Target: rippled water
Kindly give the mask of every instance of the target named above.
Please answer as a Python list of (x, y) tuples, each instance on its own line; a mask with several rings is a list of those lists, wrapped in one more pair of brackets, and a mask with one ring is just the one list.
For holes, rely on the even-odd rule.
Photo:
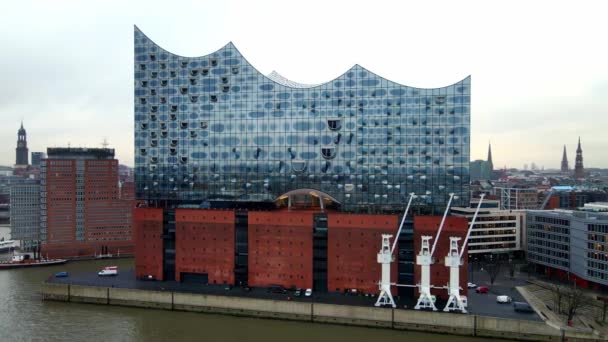
[[(267, 341), (309, 342), (326, 341), (416, 341), (435, 342), (452, 341), (457, 342), (472, 341), (472, 338), (377, 329), (236, 317), (195, 313), (177, 312), (98, 305), (51, 302), (42, 302), (39, 293), (41, 282), (54, 273), (61, 271), (75, 272), (94, 271), (111, 264), (118, 265), (120, 270), (133, 267), (133, 261), (128, 259), (110, 261), (106, 260), (71, 262), (65, 265), (28, 269), (0, 270), (0, 341), (169, 341)], [(483, 342), (491, 340), (474, 339), (475, 342)]]

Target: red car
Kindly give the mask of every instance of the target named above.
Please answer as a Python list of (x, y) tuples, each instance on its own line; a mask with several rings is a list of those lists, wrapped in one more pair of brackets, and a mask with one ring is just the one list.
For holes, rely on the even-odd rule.
[(479, 286), (476, 288), (476, 292), (479, 293), (487, 293), (489, 292), (489, 288), (486, 286)]

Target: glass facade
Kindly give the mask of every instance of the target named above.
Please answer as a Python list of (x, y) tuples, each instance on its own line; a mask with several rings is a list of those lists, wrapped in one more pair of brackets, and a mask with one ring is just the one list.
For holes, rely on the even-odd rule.
[(248, 63), (232, 43), (209, 55), (201, 57), (183, 57), (167, 52), (135, 28), (134, 87), (136, 193), (138, 199), (149, 200), (271, 202), (288, 191), (299, 189), (315, 189), (329, 194), (339, 202), (343, 210), (374, 212), (399, 210), (405, 206), (410, 191), (420, 195), (417, 205), (444, 206), (451, 192), (457, 195), (453, 205), (466, 206), (469, 200), (470, 77), (447, 87), (431, 89), (414, 88), (392, 82), (356, 65), (334, 80), (318, 85), (303, 85), (288, 80), (275, 73), (265, 76)]

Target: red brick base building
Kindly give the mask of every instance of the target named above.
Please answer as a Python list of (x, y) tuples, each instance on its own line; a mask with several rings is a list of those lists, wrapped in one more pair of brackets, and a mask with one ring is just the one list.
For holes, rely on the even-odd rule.
[[(332, 211), (296, 210), (250, 211), (198, 209), (174, 209), (174, 244), (163, 245), (173, 234), (169, 231), (163, 232), (163, 226), (172, 216), (160, 209), (152, 208), (135, 208), (134, 213), (134, 238), (136, 246), (136, 275), (140, 278), (150, 275), (156, 279), (173, 278), (177, 281), (237, 285), (237, 273), (243, 275), (238, 282), (256, 287), (279, 285), (285, 287), (312, 288), (316, 291), (341, 292), (354, 288), (360, 292), (377, 294), (381, 271), (376, 257), (381, 245), (381, 234), (396, 235), (400, 221), (398, 215), (373, 215), (340, 213)], [(436, 262), (431, 268), (433, 286), (445, 286), (449, 281), (449, 271), (443, 264), (449, 248), (449, 237), (456, 236), (464, 239), (468, 225), (466, 218), (448, 217), (434, 255)], [(441, 216), (419, 216), (414, 218), (414, 251), (408, 251), (410, 255), (419, 253), (421, 235), (436, 235)], [(466, 295), (467, 272), (465, 252), (465, 263), (461, 268), (461, 287)], [(392, 281), (398, 284), (398, 262), (392, 265)], [(167, 255), (162, 249), (175, 253), (174, 265), (163, 260)], [(441, 298), (447, 298), (447, 290), (434, 289), (433, 293)], [(420, 283), (420, 271), (414, 268), (414, 283)], [(246, 249), (238, 251), (236, 247), (246, 245)]]
[(175, 280), (180, 281), (183, 274), (206, 274), (210, 284), (234, 284), (234, 256), (235, 241), (234, 234), (235, 214), (234, 210), (210, 210), (188, 209), (175, 209)]
[(151, 276), (159, 280), (163, 280), (163, 242), (162, 238), (163, 228), (163, 210), (158, 208), (135, 208), (133, 212), (134, 224), (134, 235), (133, 239), (135, 243), (135, 256), (136, 278), (142, 278)]
[(310, 211), (297, 212), (274, 211), (276, 212), (249, 212), (249, 264), (248, 281), (251, 286), (267, 286), (275, 284), (287, 287), (312, 288), (313, 279), (312, 254), (313, 215)]
[[(398, 215), (363, 215), (331, 213), (328, 216), (328, 290), (338, 292), (348, 289), (355, 289), (367, 293), (378, 293), (378, 282), (381, 276), (381, 265), (376, 261), (376, 256), (380, 249), (383, 234), (390, 234), (395, 236), (398, 228)], [(391, 280), (397, 282), (397, 263), (392, 263)]]

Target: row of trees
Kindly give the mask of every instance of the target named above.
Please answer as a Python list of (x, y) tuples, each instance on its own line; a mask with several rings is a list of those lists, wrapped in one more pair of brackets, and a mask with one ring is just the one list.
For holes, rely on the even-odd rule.
[[(556, 313), (566, 315), (568, 323), (570, 323), (578, 311), (587, 307), (593, 305), (593, 298), (585, 294), (584, 290), (580, 288), (574, 280), (569, 280), (566, 282), (553, 284), (550, 289), (553, 298), (553, 309)], [(511, 258), (507, 259), (498, 257), (490, 257), (481, 261), (481, 267), (489, 276), (490, 283), (492, 286), (503, 270), (507, 269), (510, 277), (514, 278), (515, 275), (516, 265)], [(600, 321), (606, 322), (608, 306), (608, 298), (605, 298), (602, 313)], [(532, 274), (534, 270), (534, 264), (528, 263), (524, 267), (529, 278)]]

